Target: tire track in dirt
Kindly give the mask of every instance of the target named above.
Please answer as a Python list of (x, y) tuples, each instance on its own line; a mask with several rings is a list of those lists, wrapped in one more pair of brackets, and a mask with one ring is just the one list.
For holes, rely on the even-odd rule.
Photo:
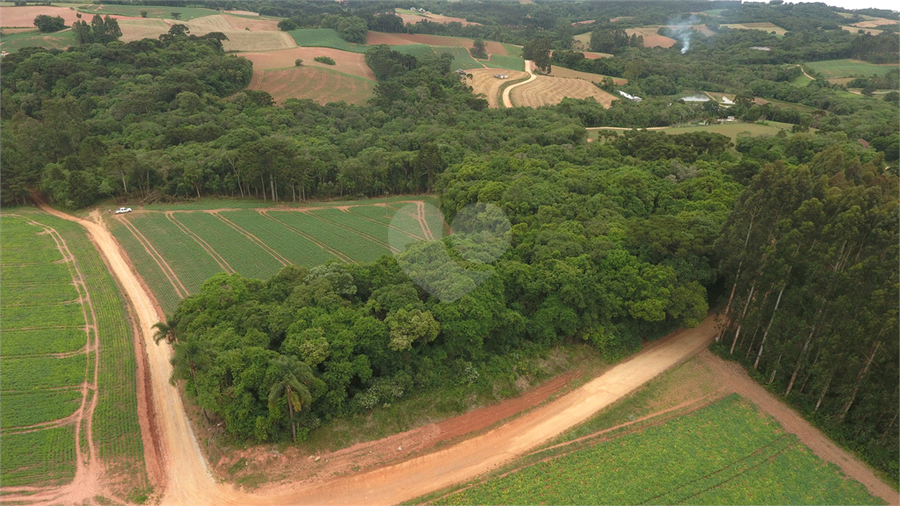
[(211, 214), (227, 225), (240, 233), (268, 253), (284, 266), (292, 264), (292, 262), (280, 254), (253, 234), (239, 226), (233, 222), (222, 216), (217, 212), (211, 212)]
[(425, 211), (424, 202), (418, 200), (416, 203), (417, 210), (416, 214), (416, 218), (419, 222), (422, 228), (423, 234), (425, 236), (426, 240), (433, 241), (435, 240), (425, 217)]
[(313, 243), (347, 264), (356, 263), (355, 261), (345, 254), (334, 249), (310, 235), (268, 214), (268, 211), (264, 210), (257, 210), (261, 215), (280, 224), (289, 230)]
[(214, 259), (219, 266), (229, 274), (233, 274), (236, 272), (225, 259), (212, 248), (208, 243), (175, 218), (173, 211), (167, 211), (165, 214), (168, 220), (175, 224), (181, 231), (193, 239)]
[(187, 296), (189, 292), (174, 272), (174, 271), (152, 244), (129, 220), (121, 216), (114, 217), (125, 225), (132, 234), (138, 241), (147, 253), (159, 267), (174, 289), (176, 294), (179, 298), (183, 299)]

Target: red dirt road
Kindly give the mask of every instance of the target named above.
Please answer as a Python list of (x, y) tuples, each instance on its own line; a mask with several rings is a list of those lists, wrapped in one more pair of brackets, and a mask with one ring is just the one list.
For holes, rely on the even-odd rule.
[[(100, 223), (75, 218), (45, 207), (46, 212), (83, 224), (133, 304), (148, 354), (153, 403), (157, 418), (162, 462), (167, 484), (161, 504), (217, 504), (275, 505), (290, 504), (395, 504), (475, 477), (525, 453), (540, 444), (586, 420), (599, 410), (633, 391), (657, 375), (704, 350), (716, 333), (715, 321), (710, 317), (697, 328), (678, 331), (655, 343), (586, 384), (499, 427), (454, 445), (398, 463), (355, 474), (335, 477), (322, 482), (272, 485), (250, 494), (218, 482), (211, 475), (189, 424), (179, 393), (168, 381), (171, 372), (169, 347), (156, 345), (152, 340), (152, 325), (163, 318), (136, 274), (130, 270), (123, 253), (107, 229)], [(766, 409), (766, 400), (748, 388), (746, 396)], [(878, 490), (878, 495), (892, 503), (896, 503), (896, 492)], [(815, 446), (824, 436), (810, 433), (811, 441), (803, 441), (819, 453)], [(854, 460), (837, 447), (830, 459)], [(788, 415), (787, 422), (778, 417), (789, 431), (796, 431)], [(859, 469), (848, 473), (860, 480)], [(723, 368), (723, 374), (738, 375)], [(864, 481), (871, 489), (876, 483)], [(100, 222), (98, 213), (92, 216)]]

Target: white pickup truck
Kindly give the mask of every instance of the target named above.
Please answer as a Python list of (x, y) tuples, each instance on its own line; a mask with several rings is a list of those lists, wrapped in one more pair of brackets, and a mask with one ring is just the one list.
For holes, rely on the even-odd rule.
[(115, 212), (115, 214), (120, 214), (132, 212), (132, 209), (128, 207), (119, 207)]

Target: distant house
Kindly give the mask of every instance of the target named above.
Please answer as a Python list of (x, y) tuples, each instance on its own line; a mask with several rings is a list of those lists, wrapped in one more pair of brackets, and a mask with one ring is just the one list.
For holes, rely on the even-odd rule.
[(622, 96), (630, 100), (637, 102), (641, 102), (643, 98), (636, 96), (634, 96), (623, 91), (619, 90), (618, 93)]
[(497, 74), (493, 77), (500, 79), (508, 79), (510, 75), (506, 74)]
[(771, 47), (767, 46), (753, 46), (749, 48), (751, 49), (763, 51), (771, 51)]

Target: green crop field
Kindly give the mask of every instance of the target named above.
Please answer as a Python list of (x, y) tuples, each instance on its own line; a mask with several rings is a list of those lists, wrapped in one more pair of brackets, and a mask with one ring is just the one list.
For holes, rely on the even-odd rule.
[(882, 75), (892, 70), (897, 70), (898, 64), (888, 65), (878, 65), (856, 60), (844, 59), (832, 60), (812, 62), (805, 62), (804, 66), (820, 74), (827, 79), (834, 78), (857, 77), (868, 77), (874, 75)]
[[(775, 135), (780, 131), (784, 130), (790, 132), (792, 124), (773, 122), (769, 122), (761, 123), (730, 122), (712, 125), (667, 127), (659, 129), (671, 135), (702, 131), (707, 132), (719, 133), (730, 137), (733, 141), (742, 136), (756, 136)], [(588, 128), (588, 138), (595, 140), (598, 138), (598, 131), (605, 130), (622, 132), (622, 129), (604, 127)]]
[(287, 32), (300, 47), (325, 47), (354, 52), (361, 53), (365, 53), (369, 46), (352, 44), (342, 39), (334, 29), (298, 29)]
[(12, 53), (26, 47), (36, 46), (51, 49), (63, 49), (75, 44), (75, 35), (71, 28), (54, 33), (24, 32), (5, 35), (0, 36), (0, 49)]
[[(134, 352), (131, 329), (119, 291), (105, 264), (80, 226), (33, 210), (16, 210), (18, 216), (0, 215), (4, 245), (0, 257), (4, 278), (0, 310), (2, 314), (3, 338), (0, 342), (0, 440), (3, 484), (41, 486), (65, 484), (74, 477), (76, 443), (85, 451), (89, 427), (111, 491), (132, 503), (149, 494), (149, 481), (145, 471), (141, 433), (138, 420)], [(81, 387), (85, 380), (93, 384), (95, 372), (97, 388), (88, 390), (88, 399), (97, 395), (97, 405), (92, 416), (82, 419), (80, 442), (75, 442), (75, 417), (53, 428), (41, 426), (79, 413), (83, 401)], [(99, 338), (99, 352), (86, 350), (85, 344)], [(65, 262), (58, 245), (72, 257)], [(15, 284), (7, 284), (7, 273), (15, 278)], [(85, 324), (93, 326), (88, 334), (85, 330)], [(87, 321), (82, 310), (83, 303), (87, 312)], [(29, 224), (28, 219), (43, 225)], [(25, 257), (24, 250), (34, 253)]]
[[(124, 248), (166, 313), (172, 312), (183, 297), (196, 292), (204, 281), (218, 272), (236, 272), (251, 278), (266, 278), (275, 274), (285, 265), (313, 266), (336, 260), (345, 263), (369, 262), (394, 251), (389, 244), (389, 231), (394, 213), (406, 206), (402, 233), (411, 240), (423, 240), (425, 235), (415, 216), (416, 205), (400, 198), (389, 198), (377, 201), (319, 204), (309, 208), (281, 206), (276, 208), (254, 209), (244, 201), (214, 201), (167, 207), (149, 206), (143, 211), (108, 219), (110, 230)], [(439, 238), (443, 223), (441, 215), (426, 205), (425, 220), (435, 237)], [(265, 205), (256, 201), (256, 207)]]
[(488, 480), (438, 500), (441, 504), (882, 504), (880, 500), (869, 495), (862, 484), (846, 479), (834, 465), (824, 463), (790, 434), (786, 434), (777, 422), (762, 414), (736, 394), (697, 411), (636, 432), (542, 461), (501, 477)]
[(498, 68), (511, 70), (524, 71), (524, 60), (520, 57), (497, 55), (490, 55), (490, 60), (479, 60), (479, 62), (490, 68)]

